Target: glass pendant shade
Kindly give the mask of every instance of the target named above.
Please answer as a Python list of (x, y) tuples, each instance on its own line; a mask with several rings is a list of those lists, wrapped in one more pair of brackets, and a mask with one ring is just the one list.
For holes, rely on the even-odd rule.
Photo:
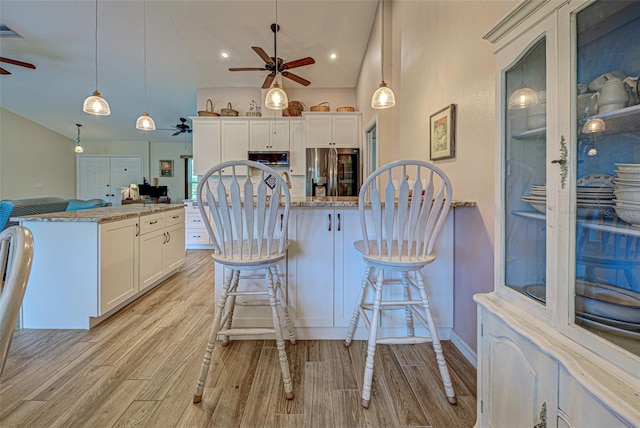
[(145, 112), (140, 116), (139, 116), (136, 122), (136, 128), (140, 130), (151, 131), (149, 130), (154, 130), (156, 129), (154, 120), (151, 118), (147, 112)]
[(371, 105), (373, 109), (383, 109), (393, 107), (395, 104), (395, 96), (392, 90), (388, 87), (384, 81), (382, 81), (379, 86), (379, 88), (373, 93)]
[(109, 105), (105, 99), (103, 98), (98, 90), (95, 90), (92, 95), (86, 98), (83, 104), (83, 111), (90, 114), (101, 116), (106, 116), (110, 115), (110, 109)]
[(538, 96), (535, 91), (529, 88), (522, 88), (513, 92), (509, 98), (508, 104), (508, 108), (513, 110), (516, 109), (522, 109), (538, 103)]
[(80, 127), (83, 125), (79, 124), (76, 124), (77, 130), (76, 146), (75, 146), (74, 150), (76, 154), (83, 153), (83, 148), (80, 144)]
[(595, 118), (587, 120), (583, 126), (582, 131), (584, 133), (595, 133), (604, 131), (606, 128), (605, 123), (602, 119), (598, 118)]
[(276, 81), (272, 87), (267, 93), (265, 99), (265, 107), (276, 110), (282, 110), (288, 107), (288, 98), (284, 90), (280, 86)]
[(74, 149), (75, 153), (83, 153), (83, 147), (78, 144), (77, 144)]

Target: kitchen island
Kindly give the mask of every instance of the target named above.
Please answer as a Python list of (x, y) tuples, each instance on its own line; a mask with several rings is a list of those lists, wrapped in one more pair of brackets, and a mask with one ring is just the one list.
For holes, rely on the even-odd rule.
[(34, 237), (34, 258), (30, 277), (23, 303), (22, 316), (22, 328), (87, 329), (99, 323), (173, 274), (184, 264), (185, 257), (184, 204), (163, 204), (143, 205), (135, 204), (74, 211), (68, 211), (12, 218), (31, 230)]
[[(344, 339), (360, 287), (365, 266), (360, 255), (353, 246), (353, 242), (360, 239), (361, 231), (357, 197), (292, 197), (288, 233), (291, 243), (287, 260), (282, 262), (279, 268), (298, 337), (302, 339)], [(430, 298), (431, 307), (441, 339), (449, 340), (453, 326), (454, 219), (456, 209), (475, 206), (475, 202), (461, 201), (452, 201), (451, 208), (435, 249), (437, 259), (422, 271)], [(237, 326), (269, 326), (272, 322), (270, 308), (236, 307), (234, 322)], [(391, 311), (383, 314), (381, 335), (394, 334), (405, 330), (404, 311)], [(216, 265), (215, 274), (216, 296), (220, 296), (224, 271), (222, 265)], [(360, 327), (356, 332), (356, 339), (367, 339), (367, 330)], [(429, 336), (424, 330), (419, 333)]]

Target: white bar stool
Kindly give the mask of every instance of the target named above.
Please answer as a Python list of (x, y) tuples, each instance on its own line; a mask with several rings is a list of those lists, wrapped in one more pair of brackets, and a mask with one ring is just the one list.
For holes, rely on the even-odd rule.
[[(286, 399), (294, 399), (294, 393), (282, 329), (283, 323), (287, 327), (291, 343), (295, 345), (296, 339), (279, 278), (277, 264), (285, 259), (289, 243), (286, 234), (290, 205), (289, 190), (284, 181), (273, 168), (252, 161), (229, 161), (211, 168), (199, 181), (197, 192), (199, 208), (214, 247), (213, 259), (225, 268), (223, 288), (215, 312), (214, 319), (193, 399), (194, 403), (200, 403), (217, 337), (221, 336), (223, 344), (227, 346), (230, 336), (238, 336), (275, 334)], [(232, 328), (235, 304), (245, 306), (271, 306), (274, 328)], [(263, 289), (247, 288), (243, 279), (264, 279)], [(254, 197), (254, 184), (251, 179), (253, 175), (257, 180), (257, 191)], [(244, 179), (241, 196), (239, 179)], [(230, 177), (221, 175), (223, 171), (232, 173)], [(210, 217), (206, 214), (205, 205), (209, 207)], [(242, 301), (237, 301), (237, 297), (243, 297)]]
[[(426, 162), (414, 160), (405, 160), (391, 163), (379, 168), (366, 179), (359, 193), (359, 207), (363, 240), (354, 242), (354, 246), (362, 255), (366, 265), (361, 287), (344, 345), (350, 346), (360, 316), (369, 332), (362, 396), (362, 407), (369, 408), (376, 344), (411, 344), (432, 342), (448, 402), (456, 405), (456, 397), (429, 304), (421, 269), (435, 260), (434, 246), (446, 219), (451, 203), (452, 187), (449, 179), (440, 169)], [(405, 310), (406, 337), (377, 337), (383, 310)], [(394, 293), (384, 293), (390, 296), (387, 300), (383, 300), (383, 288), (399, 284), (403, 289), (402, 298), (393, 298)], [(414, 335), (414, 317), (428, 329), (431, 337), (418, 337)], [(400, 275), (399, 279), (390, 278), (393, 272)], [(418, 296), (413, 296), (414, 289), (418, 291)], [(373, 301), (367, 296), (373, 292)], [(372, 312), (371, 318), (366, 314)]]

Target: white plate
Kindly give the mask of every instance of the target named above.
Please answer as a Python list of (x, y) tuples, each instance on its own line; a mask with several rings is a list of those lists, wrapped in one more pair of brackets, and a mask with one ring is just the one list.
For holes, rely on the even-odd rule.
[(619, 170), (640, 170), (640, 164), (634, 164), (618, 163), (614, 163), (614, 164), (618, 169)]
[(634, 339), (640, 339), (640, 332), (630, 331), (619, 328), (613, 326), (590, 320), (582, 316), (578, 316), (576, 322), (579, 325), (583, 325), (583, 326), (624, 337)]
[(614, 187), (613, 181), (613, 176), (607, 174), (601, 173), (595, 173), (586, 175), (580, 178), (576, 182), (577, 186), (584, 186), (601, 188), (605, 188)]

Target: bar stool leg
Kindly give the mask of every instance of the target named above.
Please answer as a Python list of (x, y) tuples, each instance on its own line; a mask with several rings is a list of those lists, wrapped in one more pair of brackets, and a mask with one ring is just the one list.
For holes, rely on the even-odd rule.
[(275, 282), (276, 296), (283, 314), (282, 318), (288, 330), (290, 343), (295, 346), (296, 342), (296, 336), (294, 327), (289, 314), (288, 308), (288, 304), (282, 288), (277, 266), (272, 266), (272, 275), (276, 278)]
[(374, 361), (377, 339), (377, 332), (380, 322), (380, 318), (382, 295), (382, 291), (384, 280), (384, 271), (379, 268), (377, 275), (377, 279), (375, 287), (375, 293), (372, 318), (370, 331), (367, 348), (367, 355), (365, 363), (365, 369), (363, 385), (362, 400), (361, 404), (363, 408), (368, 409), (370, 402), (371, 388), (373, 373)]
[(285, 397), (291, 401), (294, 397), (293, 385), (290, 373), (287, 355), (285, 348), (285, 343), (282, 334), (282, 327), (280, 321), (280, 317), (278, 313), (278, 309), (275, 286), (274, 284), (272, 272), (270, 268), (265, 268), (265, 277), (269, 294), (269, 301), (272, 311), (272, 315), (279, 358), (282, 374), (285, 393)]
[(441, 345), (434, 320), (431, 311), (422, 276), (420, 272), (416, 270), (416, 276), (417, 284), (425, 313), (432, 340), (432, 343), (436, 357), (445, 390), (447, 401), (451, 404), (456, 404), (457, 400), (449, 373), (447, 365)]
[(221, 297), (220, 297), (206, 348), (202, 365), (194, 394), (193, 401), (194, 403), (198, 403), (202, 401), (202, 397), (204, 386), (206, 382), (214, 348), (217, 340), (217, 334), (220, 329), (221, 321), (224, 309), (227, 301), (228, 293), (232, 280), (234, 274), (234, 270), (226, 270), (225, 275)]
[[(228, 317), (224, 329), (230, 329), (232, 325), (232, 321), (234, 313), (236, 300), (236, 296), (234, 295), (229, 297), (228, 301), (229, 305), (228, 312)], [(234, 291), (237, 289), (239, 282), (240, 270), (233, 270), (232, 282), (229, 291)], [(229, 336), (225, 335), (221, 335), (222, 343), (223, 346), (228, 346), (229, 342)]]
[[(407, 304), (405, 307), (405, 315), (407, 334), (408, 337), (414, 337), (415, 333), (414, 330), (414, 324), (413, 315), (409, 305)], [(402, 282), (404, 290), (404, 296), (407, 301), (411, 301), (411, 291), (408, 278), (406, 272), (402, 272)]]
[(346, 337), (344, 344), (349, 347), (353, 339), (354, 334), (358, 323), (360, 313), (360, 309), (363, 304), (366, 297), (366, 289), (369, 283), (369, 277), (371, 273), (372, 267), (367, 265), (364, 272), (363, 277), (361, 284), (361, 288), (356, 299), (356, 302)]

